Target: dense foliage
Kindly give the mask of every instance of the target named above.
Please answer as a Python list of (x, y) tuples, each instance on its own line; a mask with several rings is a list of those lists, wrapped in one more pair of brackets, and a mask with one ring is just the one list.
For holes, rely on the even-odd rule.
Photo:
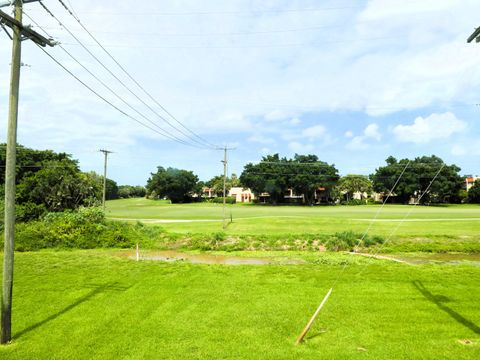
[(172, 203), (182, 203), (191, 201), (194, 193), (197, 189), (198, 177), (190, 171), (173, 168), (168, 168), (158, 167), (156, 173), (152, 173), (150, 178), (148, 179), (146, 188), (147, 190), (147, 195), (153, 197), (170, 199)]
[(476, 180), (474, 184), (470, 189), (468, 192), (467, 199), (467, 200), (469, 203), (473, 203), (480, 204), (480, 180)]
[[(224, 176), (222, 175), (218, 175), (207, 181), (204, 185), (207, 187), (211, 188), (216, 196), (223, 196)], [(237, 176), (234, 172), (231, 176), (226, 178), (225, 181), (225, 186), (226, 192), (228, 195), (228, 191), (233, 187), (241, 186), (240, 185), (240, 181)]]
[(350, 174), (345, 176), (341, 177), (338, 183), (338, 189), (346, 198), (347, 202), (353, 199), (354, 193), (359, 193), (362, 198), (365, 193), (370, 194), (372, 190), (372, 184), (368, 177), (361, 175), (356, 175)]
[(446, 165), (442, 159), (433, 155), (429, 157), (425, 156), (416, 158), (412, 160), (406, 159), (398, 160), (391, 156), (385, 160), (387, 165), (377, 169), (375, 173), (370, 176), (373, 183), (373, 189), (377, 192), (387, 194), (399, 180), (397, 184), (391, 198), (393, 202), (405, 203), (409, 202), (411, 198), (418, 200), (423, 204), (428, 203), (455, 203), (460, 202), (460, 191), (464, 185), (463, 179), (459, 174), (460, 168), (455, 165)]
[(328, 195), (339, 179), (338, 172), (334, 165), (330, 165), (325, 162), (319, 160), (316, 155), (300, 155), (296, 154), (293, 159), (281, 158), (278, 154), (265, 156), (258, 164), (249, 163), (245, 166), (240, 178), (242, 185), (251, 189), (257, 197), (263, 193), (268, 193), (270, 202), (274, 204), (285, 202), (285, 195), (289, 189), (293, 189), (296, 194), (303, 195), (304, 202), (307, 204), (313, 204), (315, 200), (315, 194), (321, 187)]
[(145, 187), (141, 186), (121, 185), (118, 188), (118, 198), (123, 198), (144, 197), (146, 195), (146, 191)]
[(49, 213), (41, 220), (31, 221), (27, 223), (21, 223), (16, 225), (16, 233), (15, 250), (20, 251), (30, 251), (48, 248), (78, 248), (82, 249), (99, 248), (132, 248), (138, 242), (146, 244), (163, 231), (158, 227), (145, 227), (140, 224), (133, 225), (125, 223), (106, 220), (101, 209), (94, 207), (80, 208), (76, 211), (66, 212)]

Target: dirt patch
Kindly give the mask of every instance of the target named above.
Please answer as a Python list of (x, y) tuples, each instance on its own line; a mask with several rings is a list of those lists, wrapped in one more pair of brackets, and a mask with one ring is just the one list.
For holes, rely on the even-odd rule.
[[(164, 251), (141, 251), (139, 256), (140, 260), (145, 261), (179, 262), (186, 262), (198, 264), (210, 264), (233, 265), (297, 265), (306, 263), (304, 260), (278, 257), (245, 257), (235, 256), (217, 255), (202, 253), (197, 254), (185, 253), (173, 250), (166, 250)], [(136, 259), (136, 255), (135, 251), (122, 251), (114, 255)]]
[(475, 343), (471, 340), (467, 339), (462, 339), (458, 340), (459, 343), (463, 345), (472, 345)]

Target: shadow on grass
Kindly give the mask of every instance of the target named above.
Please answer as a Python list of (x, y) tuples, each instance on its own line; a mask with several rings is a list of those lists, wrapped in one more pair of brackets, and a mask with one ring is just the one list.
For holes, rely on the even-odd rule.
[(450, 301), (450, 298), (440, 295), (435, 295), (428, 291), (423, 284), (419, 281), (413, 281), (412, 283), (421, 294), (428, 300), (433, 303), (439, 308), (445, 312), (449, 315), (456, 321), (462, 325), (466, 327), (475, 333), (480, 335), (480, 327), (471, 321), (467, 319), (454, 310), (444, 304)]
[(13, 336), (14, 339), (17, 339), (24, 335), (53, 320), (73, 309), (79, 305), (87, 301), (96, 295), (103, 292), (108, 291), (126, 291), (129, 287), (122, 286), (117, 282), (110, 282), (112, 283), (100, 284), (95, 284), (86, 287), (89, 288), (93, 288), (90, 292), (83, 296), (79, 298), (74, 302), (61, 310), (49, 316), (43, 320), (36, 323), (22, 330)]

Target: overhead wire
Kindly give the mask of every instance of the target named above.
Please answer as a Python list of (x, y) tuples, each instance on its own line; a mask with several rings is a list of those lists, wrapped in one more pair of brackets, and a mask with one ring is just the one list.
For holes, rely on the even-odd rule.
[[(184, 135), (190, 138), (194, 141), (203, 143), (208, 146), (214, 148), (218, 148), (218, 146), (209, 142), (209, 141), (200, 136), (187, 127), (172, 114), (149, 93), (120, 63), (97, 39), (83, 24), (78, 17), (75, 16), (69, 9), (62, 0), (58, 0), (60, 3), (66, 10), (78, 23), (84, 30), (107, 55), (119, 68), (139, 89), (169, 116), (186, 131), (191, 134), (190, 136), (186, 134), (180, 129), (171, 124), (168, 120), (158, 114), (156, 111), (152, 110), (150, 106), (146, 105), (152, 111), (160, 117), (165, 121), (173, 128), (180, 132)], [(73, 36), (73, 34), (65, 27), (66, 31)], [(52, 14), (57, 21), (59, 21), (56, 17)], [(39, 2), (42, 4), (42, 1)], [(191, 138), (191, 136), (195, 137)], [(196, 138), (197, 140), (193, 139)]]
[[(150, 123), (158, 129), (166, 137), (170, 139), (178, 142), (185, 145), (191, 146), (191, 144), (178, 137), (173, 134), (169, 134), (168, 131), (161, 127), (155, 122), (150, 119), (131, 105), (122, 97), (103, 81), (84, 65), (67, 50), (60, 44), (57, 44), (70, 58), (92, 76), (96, 80), (105, 87), (108, 91), (132, 110)], [(48, 36), (50, 36), (34, 19), (25, 12), (24, 11), (24, 15), (26, 16), (38, 27)], [(196, 144), (195, 147), (199, 147)]]
[[(42, 1), (39, 1), (40, 4), (46, 12), (56, 20), (77, 42), (91, 57), (117, 81), (132, 95), (145, 106), (154, 114), (160, 119), (169, 125), (173, 129), (189, 139), (189, 141), (199, 144), (194, 147), (199, 147), (208, 148), (212, 149), (213, 147), (208, 144), (199, 141), (190, 136), (180, 129), (176, 127), (167, 119), (160, 114), (147, 103), (138, 95), (127, 85), (112, 71), (91, 51), (85, 46), (81, 40), (70, 31), (68, 27), (55, 16), (45, 5)], [(170, 133), (170, 136), (178, 138), (178, 137)], [(188, 144), (185, 140), (184, 142)]]
[[(434, 182), (438, 177), (442, 170), (445, 168), (446, 164), (444, 162), (435, 175), (432, 179), (427, 187), (417, 199), (417, 200), (410, 209), (404, 217), (391, 232), (386, 239), (377, 250), (370, 258), (370, 263), (374, 259), (391, 239), (398, 230), (403, 224), (413, 211), (415, 208), (421, 201), (425, 195), (429, 193), (430, 189)], [(365, 268), (364, 266), (356, 275), (358, 276), (362, 274)]]
[[(167, 134), (161, 132), (157, 129), (146, 124), (134, 117), (129, 114), (111, 102), (83, 81), (66, 67), (52, 55), (44, 49), (44, 48), (37, 44), (40, 50), (41, 50), (58, 65), (71, 76), (95, 95), (103, 101), (122, 114), (127, 117), (145, 127), (152, 131), (170, 139), (179, 142), (175, 138), (171, 137)], [(185, 143), (181, 143), (185, 145), (194, 146), (193, 144)]]

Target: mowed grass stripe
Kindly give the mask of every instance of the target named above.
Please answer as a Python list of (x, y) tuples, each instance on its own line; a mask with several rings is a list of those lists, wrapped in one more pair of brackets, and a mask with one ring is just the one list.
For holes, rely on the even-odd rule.
[[(371, 358), (386, 359), (437, 358), (471, 359), (480, 357), (480, 337), (475, 324), (480, 324), (480, 316), (477, 310), (480, 268), (465, 266), (408, 266), (379, 261), (368, 264), (352, 264), (339, 282), (303, 345), (294, 346), (295, 339), (340, 271), (340, 265), (260, 266), (214, 266), (179, 263), (138, 262), (112, 257), (109, 252), (76, 251), (68, 252), (46, 252), (18, 254), (15, 289), (13, 345), (0, 348), (0, 358), (11, 359), (158, 359), (199, 359), (203, 358), (254, 359), (356, 359)], [(463, 339), (469, 339), (474, 343), (467, 346), (459, 343)], [(364, 269), (361, 278), (355, 274)]]

